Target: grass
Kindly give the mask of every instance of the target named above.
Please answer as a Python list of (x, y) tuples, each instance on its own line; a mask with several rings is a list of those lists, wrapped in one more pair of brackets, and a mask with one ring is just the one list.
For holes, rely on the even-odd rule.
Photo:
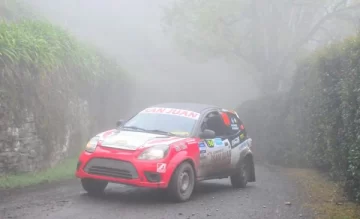
[(289, 169), (288, 173), (291, 177), (295, 179), (298, 184), (303, 188), (305, 193), (308, 198), (309, 202), (304, 205), (311, 208), (316, 214), (316, 219), (360, 219), (360, 205), (348, 201), (344, 195), (342, 190), (342, 186), (331, 181), (326, 177), (322, 175), (315, 170), (307, 169), (299, 169), (293, 168)]
[(31, 173), (22, 174), (16, 175), (10, 175), (0, 176), (0, 189), (5, 189), (20, 188), (28, 186), (33, 185), (61, 180), (70, 179), (74, 177), (77, 161), (77, 158), (69, 158), (60, 163), (53, 168), (42, 171)]

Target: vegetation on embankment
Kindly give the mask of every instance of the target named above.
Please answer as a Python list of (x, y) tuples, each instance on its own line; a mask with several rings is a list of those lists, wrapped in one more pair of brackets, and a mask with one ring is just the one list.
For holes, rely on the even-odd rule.
[(296, 184), (301, 188), (304, 193), (304, 197), (307, 201), (304, 203), (304, 207), (312, 209), (314, 214), (314, 218), (319, 219), (360, 219), (360, 208), (356, 203), (347, 201), (347, 199), (344, 194), (341, 183), (335, 183), (329, 180), (329, 177), (318, 171), (313, 169), (307, 169), (291, 168), (286, 170), (286, 172), (291, 178), (295, 180)]
[[(65, 100), (65, 104), (72, 97), (78, 97), (87, 101), (91, 105), (90, 109), (97, 109), (101, 108), (102, 114), (107, 115), (109, 105), (118, 113), (121, 108), (117, 102), (112, 102), (112, 95), (116, 92), (119, 101), (126, 100), (126, 85), (130, 82), (125, 73), (115, 61), (106, 58), (96, 51), (95, 49), (83, 44), (65, 30), (59, 27), (43, 21), (24, 20), (16, 23), (9, 23), (3, 20), (0, 24), (0, 48), (1, 68), (3, 73), (1, 83), (7, 93), (15, 94), (25, 94), (25, 99), (19, 96), (12, 98), (16, 100), (28, 99), (29, 94), (37, 92), (37, 99), (43, 102), (44, 107), (51, 107), (45, 102), (55, 97)], [(56, 102), (56, 108), (61, 108), (61, 102)], [(98, 112), (94, 112), (95, 116), (99, 116)], [(47, 95), (53, 95), (52, 98)]]
[(283, 93), (272, 96), (264, 97), (262, 99), (246, 103), (239, 107), (238, 111), (247, 125), (260, 156), (265, 157), (272, 163), (288, 166), (301, 166), (314, 167), (326, 173), (337, 182), (341, 182), (345, 191), (352, 200), (360, 201), (360, 87), (360, 35), (346, 39), (340, 43), (331, 45), (318, 51), (298, 64), (297, 70), (291, 90), (287, 93)]
[(131, 84), (130, 80), (123, 69), (113, 60), (107, 58), (100, 53), (96, 49), (82, 43), (64, 29), (42, 20), (20, 19), (0, 20), (0, 175), (15, 173), (17, 174), (26, 172), (41, 171), (54, 166), (68, 156), (78, 155), (79, 151), (93, 134), (113, 126), (116, 119), (126, 112)]
[(20, 174), (14, 174), (2, 176), (0, 178), (0, 189), (6, 189), (21, 188), (33, 185), (44, 183), (48, 183), (57, 181), (70, 179), (75, 177), (75, 171), (78, 159), (76, 158), (67, 158), (56, 165), (52, 168), (30, 173)]

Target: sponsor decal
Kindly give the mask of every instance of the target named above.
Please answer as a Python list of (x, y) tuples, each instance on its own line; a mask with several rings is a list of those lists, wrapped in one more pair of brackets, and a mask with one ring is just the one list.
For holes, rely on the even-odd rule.
[(244, 130), (244, 125), (241, 125), (240, 128), (242, 130)]
[(206, 148), (206, 146), (204, 142), (200, 142), (198, 143), (199, 147), (200, 148)]
[(166, 163), (157, 163), (157, 172), (160, 173), (165, 173), (166, 171)]
[(209, 148), (213, 148), (214, 146), (214, 142), (211, 138), (210, 140), (206, 140), (206, 142)]
[(240, 143), (240, 138), (238, 137), (234, 139), (233, 139), (231, 143), (233, 147), (238, 144)]
[(231, 150), (218, 150), (220, 151), (211, 152), (210, 155), (212, 161), (216, 162), (230, 159), (231, 157)]
[(221, 138), (215, 138), (214, 141), (216, 146), (220, 146), (223, 145), (223, 140), (222, 142)]
[(177, 145), (176, 144), (175, 149), (178, 153), (179, 151), (187, 149), (187, 145), (181, 144), (183, 145)]
[(149, 113), (160, 114), (164, 114), (171, 115), (180, 116), (193, 119), (196, 120), (198, 120), (200, 116), (200, 114), (196, 112), (186, 110), (171, 108), (159, 108), (153, 107), (155, 108), (147, 108), (139, 113)]
[(239, 126), (238, 126), (236, 118), (231, 118), (231, 126), (232, 130), (239, 130)]
[(108, 137), (117, 133), (118, 130), (114, 129), (113, 130), (109, 130), (98, 134), (98, 135), (95, 136), (98, 137), (99, 137), (99, 141), (105, 140), (103, 139), (107, 137)]
[(244, 133), (240, 134), (240, 138), (242, 141), (245, 137), (245, 136)]
[(232, 131), (233, 130), (239, 130), (239, 128), (237, 124), (231, 124)]
[(190, 140), (186, 140), (186, 143), (191, 144), (198, 142), (197, 141), (193, 139), (188, 139)]

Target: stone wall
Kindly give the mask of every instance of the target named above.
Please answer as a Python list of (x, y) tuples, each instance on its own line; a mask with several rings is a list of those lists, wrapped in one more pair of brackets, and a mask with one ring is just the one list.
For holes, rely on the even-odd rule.
[(76, 156), (84, 145), (89, 135), (89, 131), (90, 123), (88, 109), (86, 102), (78, 100), (69, 101), (68, 109), (65, 115), (66, 125), (64, 128), (65, 132), (59, 133), (55, 133), (55, 138), (45, 140), (43, 134), (39, 131), (37, 121), (33, 112), (26, 109), (22, 109), (11, 107), (11, 97), (2, 95), (0, 91), (0, 174), (30, 172), (54, 165), (68, 156)]

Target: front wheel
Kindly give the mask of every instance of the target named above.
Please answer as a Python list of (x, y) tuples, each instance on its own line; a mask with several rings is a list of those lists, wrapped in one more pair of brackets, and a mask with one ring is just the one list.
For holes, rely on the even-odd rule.
[(108, 182), (104, 181), (97, 180), (93, 179), (81, 179), (81, 183), (84, 190), (88, 192), (89, 194), (94, 195), (103, 193), (105, 189), (108, 184)]
[(193, 168), (191, 164), (187, 162), (183, 162), (185, 163), (180, 164), (175, 171), (172, 177), (168, 187), (169, 194), (174, 201), (179, 202), (183, 202), (189, 200), (193, 192), (195, 184), (195, 173)]

